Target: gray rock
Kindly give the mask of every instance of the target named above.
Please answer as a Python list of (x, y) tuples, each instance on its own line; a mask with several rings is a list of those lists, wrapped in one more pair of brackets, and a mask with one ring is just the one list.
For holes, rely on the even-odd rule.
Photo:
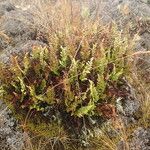
[(129, 99), (125, 100), (125, 102), (124, 111), (127, 116), (131, 116), (132, 115), (138, 110), (140, 105), (138, 100), (137, 99), (131, 100), (132, 99)]
[(2, 1), (4, 2), (0, 2), (0, 18), (6, 13), (11, 11), (14, 10), (15, 10), (15, 6), (12, 4), (6, 1)]
[(18, 129), (17, 121), (12, 117), (12, 113), (11, 112), (1, 100), (0, 103), (0, 150), (21, 150), (21, 149), (23, 146), (23, 136), (22, 132)]
[(93, 15), (92, 14), (93, 18), (97, 12), (93, 11), (97, 8), (97, 5), (99, 5), (99, 11), (98, 13), (101, 19), (104, 24), (109, 24), (107, 23), (113, 22), (117, 23), (117, 24), (121, 30), (127, 28), (125, 27), (130, 28), (132, 35), (139, 34), (141, 39), (137, 42), (137, 45), (135, 45), (135, 49), (138, 50), (149, 50), (150, 48), (150, 4), (147, 0), (109, 0), (99, 1), (97, 0), (97, 2), (91, 4), (91, 11)]
[(118, 142), (117, 146), (117, 150), (124, 150), (129, 149), (127, 147), (127, 143), (123, 140), (122, 140)]
[(141, 127), (140, 127), (136, 129), (133, 134), (133, 138), (130, 144), (130, 150), (150, 150), (150, 129), (145, 129)]
[(121, 25), (124, 25), (124, 23), (129, 23), (127, 22), (132, 21), (138, 18), (147, 19), (150, 17), (150, 5), (146, 4), (148, 3), (143, 3), (142, 1), (138, 0), (104, 0), (106, 1), (101, 1), (99, 2), (100, 6), (99, 13), (103, 20), (104, 21), (107, 23), (111, 21), (115, 21)]
[(121, 98), (121, 97), (116, 100), (116, 109), (119, 115), (123, 121), (124, 123), (124, 125), (128, 126), (129, 124), (134, 123), (136, 122), (135, 115), (135, 113), (139, 110), (140, 106), (140, 103), (138, 99), (137, 98), (135, 90), (128, 82), (128, 81), (124, 79), (124, 87), (121, 87), (125, 89), (124, 90), (128, 93), (125, 98)]
[(5, 34), (1, 31), (0, 32), (0, 51), (1, 51), (6, 48), (7, 48), (8, 45), (11, 44), (10, 38)]
[(23, 52), (30, 52), (32, 50), (33, 46), (41, 46), (43, 47), (47, 45), (42, 42), (34, 40), (29, 40), (27, 41), (26, 42), (17, 44), (15, 47), (10, 46), (2, 52), (0, 56), (0, 60), (5, 63), (9, 62), (11, 56), (15, 54), (19, 54), (19, 55)]
[[(10, 12), (12, 13), (8, 13), (3, 16), (0, 20), (0, 31), (3, 31), (3, 35), (4, 33), (11, 41), (11, 45), (15, 46), (17, 44), (21, 42), (23, 42), (29, 40), (34, 40), (36, 37), (36, 29), (33, 25), (33, 18), (32, 14), (26, 11), (16, 10), (12, 11)], [(1, 41), (0, 43), (2, 43)], [(1, 45), (0, 47), (2, 47)]]

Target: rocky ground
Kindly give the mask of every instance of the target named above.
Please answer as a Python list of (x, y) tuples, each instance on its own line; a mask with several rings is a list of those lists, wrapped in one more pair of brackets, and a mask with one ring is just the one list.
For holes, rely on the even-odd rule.
[[(33, 45), (46, 45), (45, 41), (37, 39), (38, 28), (39, 27), (35, 25), (34, 20), (33, 9), (35, 9), (35, 6), (19, 4), (16, 5), (13, 1), (5, 0), (0, 0), (0, 59), (4, 61), (4, 62), (8, 62), (10, 54), (14, 53), (18, 53), (24, 50), (30, 50)], [(135, 50), (144, 50), (142, 51), (150, 50), (150, 0), (102, 0), (100, 6), (100, 15), (104, 23), (107, 23), (113, 21), (117, 22), (120, 28), (120, 29), (125, 28), (128, 23), (132, 31), (132, 34), (138, 34), (140, 38), (136, 42)], [(19, 127), (16, 120), (12, 116), (11, 112), (0, 100), (0, 150), (17, 150), (22, 149), (23, 143), (23, 138), (24, 136), (22, 132), (18, 129)], [(150, 133), (149, 129), (145, 129), (141, 127), (134, 131), (133, 136), (133, 140), (131, 141), (130, 148), (132, 150), (150, 150)], [(137, 101), (127, 100), (124, 109), (125, 115), (124, 117), (127, 122), (129, 119), (134, 120), (133, 113), (138, 109), (139, 105)], [(91, 7), (91, 13), (97, 7), (97, 3), (92, 2)], [(145, 68), (150, 68), (150, 62), (148, 57), (145, 61), (147, 67)], [(123, 150), (121, 141), (117, 149)]]

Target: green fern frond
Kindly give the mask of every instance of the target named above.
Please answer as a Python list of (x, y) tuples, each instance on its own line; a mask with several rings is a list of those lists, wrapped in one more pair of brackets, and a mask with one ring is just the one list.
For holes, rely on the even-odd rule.
[(40, 57), (40, 55), (41, 47), (33, 47), (33, 49), (31, 55), (32, 59), (39, 59)]
[(96, 87), (99, 97), (102, 98), (104, 94), (104, 92), (106, 88), (107, 83), (106, 82), (104, 79), (104, 75), (102, 75), (98, 74), (97, 82), (97, 86)]
[(92, 56), (91, 58), (85, 65), (81, 75), (80, 76), (80, 80), (83, 81), (87, 80), (87, 75), (91, 72), (94, 58)]
[(20, 102), (21, 101), (22, 102), (24, 97), (26, 94), (26, 86), (22, 78), (18, 77), (20, 83), (21, 89), (20, 88), (22, 95)]
[(28, 70), (31, 65), (30, 62), (29, 55), (30, 54), (26, 53), (23, 59), (24, 68), (23, 72), (24, 70), (24, 74), (26, 74)]
[(72, 83), (77, 80), (78, 76), (78, 73), (79, 61), (74, 59), (73, 57), (71, 65), (69, 72), (69, 79), (71, 83)]
[(60, 57), (61, 57), (59, 61), (59, 62), (62, 67), (66, 67), (67, 66), (68, 54), (67, 55), (68, 50), (67, 47), (62, 47), (61, 45), (60, 49), (61, 47)]
[(40, 84), (38, 90), (39, 93), (42, 93), (46, 87), (46, 81), (47, 80), (43, 79)]
[(75, 115), (79, 117), (83, 117), (85, 115), (89, 115), (90, 112), (94, 110), (95, 106), (93, 103), (89, 103), (87, 106), (83, 106), (76, 111), (75, 114)]
[(5, 91), (3, 87), (4, 86), (0, 86), (0, 98), (3, 98), (3, 93), (4, 95)]
[(55, 93), (53, 88), (49, 87), (48, 88), (46, 92), (46, 97), (45, 101), (49, 104), (54, 104), (55, 102)]
[(122, 74), (124, 73), (124, 69), (122, 68), (118, 70), (118, 68), (117, 70), (114, 64), (114, 68), (111, 74), (110, 75), (110, 79), (113, 81), (117, 81)]
[(17, 55), (16, 57), (12, 57), (11, 59), (12, 65), (11, 69), (13, 73), (17, 76), (22, 77), (22, 74), (24, 74), (24, 72), (19, 63), (18, 62), (17, 57), (18, 59)]
[(90, 84), (89, 90), (90, 89), (91, 102), (95, 102), (94, 103), (98, 101), (99, 99), (99, 95), (93, 81), (89, 80)]

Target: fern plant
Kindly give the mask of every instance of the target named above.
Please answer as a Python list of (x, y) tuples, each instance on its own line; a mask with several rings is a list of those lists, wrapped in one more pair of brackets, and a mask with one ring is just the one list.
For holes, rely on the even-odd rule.
[[(73, 145), (73, 149), (80, 149), (79, 144), (69, 143), (71, 141), (79, 141), (75, 140), (80, 138), (79, 142), (86, 138), (85, 143), (87, 143), (88, 135), (87, 137), (89, 127), (99, 126), (102, 117), (106, 119), (115, 116), (108, 113), (115, 113), (115, 101), (123, 95), (120, 91), (123, 77), (125, 76), (127, 68), (127, 51), (131, 48), (129, 43), (130, 39), (126, 38), (124, 33), (120, 32), (115, 25), (102, 26), (96, 16), (96, 22), (95, 19), (95, 12), (91, 15), (92, 11), (90, 5), (90, 9), (81, 5), (81, 1), (60, 1), (53, 4), (43, 5), (45, 6), (39, 21), (34, 22), (39, 22), (47, 36), (42, 37), (43, 41), (46, 41), (47, 47), (37, 46), (39, 47), (33, 47), (31, 51), (21, 53), (21, 55), (12, 55), (8, 63), (0, 63), (0, 98), (6, 102), (6, 103), (23, 124), (24, 126), (40, 135), (48, 136), (49, 139), (52, 139), (52, 146), (59, 140), (64, 140), (63, 136), (67, 133), (69, 136), (67, 144)], [(82, 132), (83, 128), (87, 131)], [(73, 136), (70, 138), (70, 132)], [(83, 132), (84, 136), (80, 135)], [(93, 128), (90, 132), (94, 131)], [(46, 15), (46, 20), (44, 15)]]
[[(110, 84), (116, 86), (120, 79), (124, 74), (125, 69), (124, 56), (127, 50), (127, 46), (124, 47), (125, 41), (117, 30), (113, 28), (109, 32), (107, 41), (101, 39), (104, 35), (106, 36), (105, 30), (100, 27), (95, 28), (95, 24), (92, 27), (96, 30), (101, 30), (96, 33), (103, 32), (98, 36), (100, 37), (95, 39), (95, 32), (93, 33), (91, 29), (87, 29), (86, 36), (87, 39), (84, 41), (79, 43), (79, 45), (71, 43), (66, 43), (65, 38), (63, 42), (63, 47), (59, 42), (53, 47), (52, 45), (50, 48), (42, 47), (33, 47), (33, 51), (23, 54), (23, 62), (21, 56), (12, 56), (11, 61), (8, 65), (2, 63), (0, 68), (1, 91), (2, 99), (6, 101), (7, 103), (12, 104), (16, 111), (19, 107), (26, 111), (33, 111), (42, 112), (46, 111), (46, 107), (50, 106), (57, 111), (65, 113), (71, 116), (80, 118), (86, 116), (98, 115), (97, 108), (101, 104), (109, 100), (111, 104), (111, 98), (113, 99), (115, 95), (111, 96), (107, 96), (107, 93), (110, 93), (109, 88)], [(89, 48), (86, 56), (83, 52), (87, 52), (87, 48)], [(110, 44), (106, 42), (111, 41)], [(116, 34), (114, 33), (116, 30)], [(74, 42), (78, 43), (77, 41)]]

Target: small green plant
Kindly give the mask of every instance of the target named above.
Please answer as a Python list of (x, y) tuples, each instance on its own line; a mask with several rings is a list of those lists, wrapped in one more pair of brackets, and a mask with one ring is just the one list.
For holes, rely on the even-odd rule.
[[(53, 139), (58, 135), (61, 140), (60, 132), (54, 131), (61, 127), (63, 133), (64, 133), (71, 138), (75, 138), (79, 139), (79, 135), (82, 131), (83, 121), (89, 122), (89, 118), (97, 118), (115, 116), (114, 114), (107, 114), (111, 111), (104, 112), (105, 108), (109, 108), (113, 110), (112, 112), (115, 113), (115, 100), (121, 96), (119, 91), (122, 84), (122, 79), (126, 73), (126, 55), (128, 48), (128, 39), (122, 37), (122, 35), (118, 30), (114, 24), (108, 28), (104, 28), (99, 24), (91, 21), (89, 26), (83, 25), (84, 28), (76, 28), (77, 25), (68, 24), (66, 32), (62, 33), (58, 28), (57, 34), (54, 32), (51, 33), (50, 39), (48, 47), (34, 47), (30, 52), (24, 52), (20, 55), (13, 55), (7, 64), (1, 63), (0, 66), (0, 80), (1, 84), (0, 91), (1, 99), (4, 100), (14, 113), (19, 120), (23, 123), (23, 129), (30, 129), (31, 133), (36, 133), (42, 136), (49, 137)], [(72, 30), (68, 30), (68, 26)]]
[[(85, 58), (82, 52), (82, 47), (78, 54), (78, 58), (70, 53), (71, 49), (67, 45), (65, 46), (60, 45), (58, 49), (52, 54), (51, 50), (45, 47), (34, 47), (30, 53), (25, 53), (22, 61), (20, 56), (12, 56), (10, 65), (1, 64), (1, 71), (1, 77), (0, 75), (2, 85), (1, 90), (2, 99), (10, 103), (14, 106), (17, 112), (17, 108), (21, 108), (27, 110), (44, 111), (47, 106), (51, 106), (56, 107), (60, 109), (59, 111), (63, 110), (66, 113), (71, 113), (72, 116), (77, 117), (82, 117), (86, 115), (94, 115), (97, 113), (96, 110), (98, 104), (106, 101), (112, 98), (105, 95), (109, 92), (107, 90), (110, 84), (115, 86), (119, 82), (119, 78), (123, 76), (124, 71), (125, 67), (124, 60), (124, 56), (126, 52), (126, 49), (124, 45), (125, 41), (121, 39), (118, 35), (112, 36), (113, 43), (108, 47), (104, 47), (104, 44), (100, 46), (95, 41), (91, 43), (91, 48), (87, 51), (89, 51), (88, 57)], [(50, 57), (55, 54), (55, 58)], [(55, 62), (56, 62), (55, 67), (53, 67)], [(84, 50), (84, 44), (83, 46), (83, 52)]]
[[(128, 138), (135, 129), (139, 126), (149, 127), (149, 123), (150, 113), (149, 108), (149, 88), (145, 88), (148, 84), (143, 84), (143, 78), (136, 78), (134, 74), (139, 74), (134, 62), (132, 73), (133, 73), (132, 82), (133, 87), (136, 87), (137, 95), (141, 95), (141, 105), (140, 112), (136, 114), (136, 118), (139, 118), (137, 124), (130, 127), (125, 128), (116, 115), (116, 107), (121, 105), (116, 104), (116, 100), (121, 99), (126, 100), (126, 95), (131, 94), (125, 90), (129, 88), (124, 79), (130, 65), (127, 60), (129, 50), (132, 50), (132, 40), (127, 38), (125, 31), (120, 32), (115, 24), (111, 24), (104, 27), (100, 24), (98, 9), (99, 4), (95, 3), (93, 8), (91, 1), (89, 7), (82, 1), (60, 1), (54, 2), (39, 2), (40, 6), (35, 13), (34, 21), (39, 28), (40, 33), (37, 39), (46, 43), (48, 47), (33, 47), (32, 51), (24, 52), (20, 55), (12, 55), (10, 61), (6, 64), (0, 63), (0, 98), (6, 102), (6, 103), (14, 113), (15, 117), (20, 121), (20, 125), (25, 132), (30, 131), (30, 135), (34, 136), (31, 140), (30, 146), (32, 150), (35, 149), (67, 149), (92, 149), (101, 150), (112, 149), (117, 149), (119, 140), (128, 142)], [(121, 129), (120, 134), (113, 137), (108, 133), (111, 129), (115, 131)], [(109, 124), (107, 125), (106, 119), (112, 119), (112, 124), (118, 122), (116, 127), (112, 128)], [(5, 35), (0, 33), (8, 45), (11, 39)], [(147, 77), (145, 71), (141, 70), (141, 76)], [(106, 124), (105, 130), (102, 128)]]

